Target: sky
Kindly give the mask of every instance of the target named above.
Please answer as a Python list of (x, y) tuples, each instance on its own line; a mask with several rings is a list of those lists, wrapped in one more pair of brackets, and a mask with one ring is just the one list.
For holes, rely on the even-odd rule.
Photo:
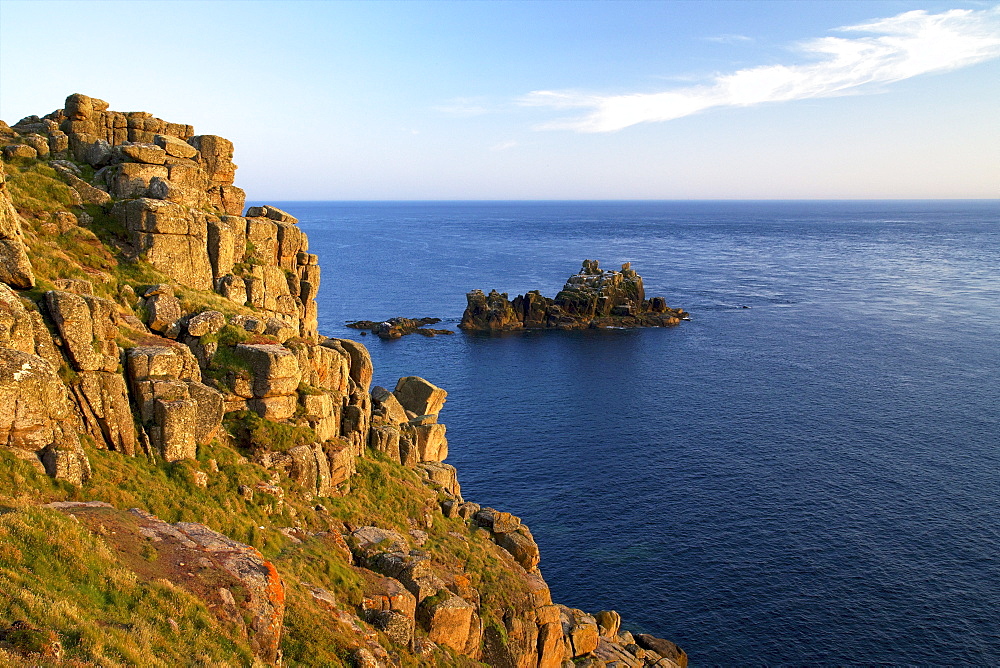
[(106, 100), (114, 111), (139, 110), (233, 140), (238, 181), (250, 200), (770, 199), (1000, 198), (1000, 2), (820, 1), (725, 1), (339, 2), (0, 0), (0, 118), (9, 123), (62, 108), (65, 97), (74, 91)]

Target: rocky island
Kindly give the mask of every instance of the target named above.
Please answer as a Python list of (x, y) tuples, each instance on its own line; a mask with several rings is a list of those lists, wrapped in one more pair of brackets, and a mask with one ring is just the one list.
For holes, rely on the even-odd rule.
[[(317, 330), (318, 261), (293, 216), (270, 205), (244, 210), (245, 193), (234, 185), (233, 144), (142, 112), (115, 112), (101, 100), (74, 93), (59, 110), (0, 127), (0, 577), (5, 596), (0, 612), (0, 663), (7, 665), (190, 665), (443, 666), (686, 666), (687, 656), (672, 642), (626, 631), (614, 610), (591, 613), (554, 603), (539, 567), (540, 549), (520, 518), (464, 499), (455, 469), (445, 462), (449, 447), (441, 417), (447, 392), (421, 377), (402, 377), (392, 390), (372, 385), (373, 369), (367, 349), (356, 341), (324, 337)], [(522, 327), (582, 315), (592, 318), (668, 318), (665, 304), (644, 301), (635, 272), (599, 272), (594, 262), (573, 286), (581, 298), (531, 302), (505, 321)], [(596, 302), (582, 288), (596, 288)]]
[(427, 337), (433, 337), (439, 335), (449, 335), (455, 332), (445, 329), (434, 329), (426, 326), (441, 322), (440, 318), (428, 317), (416, 319), (401, 317), (394, 317), (384, 321), (374, 321), (364, 320), (346, 323), (346, 326), (350, 328), (370, 331), (381, 339), (386, 340), (397, 339), (413, 333), (418, 333)]
[(498, 293), (495, 289), (486, 295), (480, 289), (467, 293), (467, 307), (458, 326), (466, 331), (507, 331), (529, 329), (561, 329), (659, 327), (675, 325), (689, 316), (682, 309), (670, 309), (662, 296), (646, 299), (642, 279), (631, 267), (629, 263), (623, 264), (620, 271), (601, 269), (597, 260), (584, 260), (580, 272), (570, 277), (555, 298), (545, 298), (537, 289), (509, 300), (507, 293)]

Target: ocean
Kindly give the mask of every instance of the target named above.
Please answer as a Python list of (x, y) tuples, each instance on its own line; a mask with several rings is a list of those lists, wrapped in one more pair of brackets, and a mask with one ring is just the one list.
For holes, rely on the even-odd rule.
[[(530, 526), (542, 552), (541, 568), (556, 601), (592, 612), (615, 608), (629, 629), (672, 639), (688, 652), (693, 666), (893, 664), (1000, 666), (1000, 203), (995, 201), (721, 202), (273, 202), (299, 218), (323, 269), (319, 303), (320, 332), (363, 341), (372, 353), (376, 383), (392, 389), (399, 376), (422, 375), (450, 392), (442, 416), (465, 499), (515, 513)], [(472, 335), (456, 331), (468, 291), (477, 288), (519, 294), (535, 288), (552, 297), (587, 258), (614, 270), (627, 261), (645, 279), (646, 293), (690, 312), (692, 319), (674, 328)], [(437, 316), (455, 335), (384, 342), (343, 326), (349, 320)]]

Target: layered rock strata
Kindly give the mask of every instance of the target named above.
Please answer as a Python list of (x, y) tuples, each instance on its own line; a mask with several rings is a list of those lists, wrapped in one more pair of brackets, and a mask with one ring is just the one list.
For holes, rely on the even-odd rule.
[(458, 327), (468, 331), (505, 331), (529, 329), (562, 329), (655, 327), (672, 326), (689, 317), (682, 309), (670, 309), (662, 297), (646, 298), (642, 279), (626, 262), (619, 271), (601, 269), (597, 260), (584, 260), (581, 271), (569, 278), (561, 291), (553, 298), (544, 297), (537, 289), (509, 300), (507, 293), (499, 293), (495, 290), (485, 295), (480, 289), (467, 293), (467, 307)]
[[(554, 604), (539, 568), (540, 552), (531, 532), (517, 516), (464, 500), (455, 468), (445, 462), (450, 446), (440, 417), (448, 392), (421, 377), (401, 377), (392, 390), (372, 385), (373, 369), (368, 350), (357, 342), (318, 334), (315, 301), (321, 270), (293, 216), (270, 205), (242, 210), (245, 195), (233, 185), (232, 143), (140, 112), (109, 112), (107, 103), (75, 93), (61, 110), (0, 128), (3, 157), (15, 167), (49, 166), (75, 197), (72, 211), (55, 210), (33, 235), (72, 230), (109, 256), (103, 270), (72, 264), (70, 254), (36, 267), (26, 246), (31, 240), (4, 184), (0, 182), (0, 447), (53, 477), (81, 486), (93, 474), (86, 447), (190, 469), (194, 487), (207, 488), (216, 463), (196, 464), (203, 447), (228, 447), (272, 477), (238, 487), (240, 497), (280, 515), (287, 492), (309, 503), (351, 494), (352, 477), (365, 457), (406, 466), (430, 502), (407, 518), (412, 530), (405, 534), (377, 523), (308, 534), (291, 526), (280, 530), (292, 542), (320, 541), (365, 582), (359, 603), (344, 603), (331, 591), (310, 585), (310, 597), (351, 633), (352, 660), (359, 665), (434, 664), (443, 656), (498, 666), (560, 666), (570, 660), (595, 665), (686, 665), (686, 656), (665, 640), (633, 638), (610, 610), (596, 615)], [(285, 584), (273, 565), (253, 548), (196, 523), (163, 521), (138, 509), (128, 513), (101, 503), (73, 502), (54, 507), (98, 531), (126, 555), (139, 535), (150, 543), (157, 557), (131, 564), (141, 576), (164, 577), (195, 593), (222, 618), (243, 627), (257, 660), (280, 664), (285, 608)], [(478, 318), (495, 329), (552, 321), (556, 326), (656, 317), (665, 322), (682, 314), (643, 297), (641, 279), (628, 269), (608, 273), (589, 262), (552, 304), (521, 296), (513, 316)], [(486, 606), (487, 584), (469, 565), (437, 557), (429, 547), (446, 539), (470, 543), (461, 549), (502, 571), (502, 588), (523, 593), (500, 611)], [(443, 520), (463, 530), (431, 536)], [(101, 225), (111, 254), (88, 229)]]

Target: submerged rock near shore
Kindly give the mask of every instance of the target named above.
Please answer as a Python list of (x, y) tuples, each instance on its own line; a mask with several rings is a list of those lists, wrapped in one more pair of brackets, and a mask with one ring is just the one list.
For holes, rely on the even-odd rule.
[(434, 329), (426, 326), (441, 322), (440, 318), (428, 317), (416, 319), (401, 317), (394, 317), (384, 321), (370, 321), (366, 320), (351, 322), (345, 325), (350, 328), (370, 331), (383, 340), (397, 339), (409, 334), (418, 333), (427, 337), (453, 334), (453, 331), (445, 329)]
[(662, 296), (646, 299), (642, 279), (626, 262), (619, 271), (601, 269), (597, 260), (584, 260), (581, 271), (569, 278), (561, 291), (553, 298), (544, 297), (537, 289), (509, 300), (507, 293), (499, 293), (495, 290), (485, 295), (480, 289), (467, 293), (468, 304), (458, 327), (468, 331), (507, 331), (527, 329), (562, 329), (660, 327), (675, 325), (689, 316), (681, 309), (670, 309)]
[[(671, 642), (624, 631), (614, 610), (591, 614), (554, 603), (539, 567), (542, 552), (528, 527), (515, 515), (465, 500), (455, 468), (445, 462), (451, 446), (440, 418), (448, 393), (425, 378), (402, 376), (392, 390), (373, 385), (372, 357), (361, 343), (319, 335), (315, 300), (321, 269), (294, 217), (270, 205), (243, 210), (244, 193), (233, 185), (232, 143), (141, 112), (114, 112), (102, 101), (74, 93), (60, 110), (0, 127), (0, 508), (0, 579), (7, 595), (0, 609), (0, 664), (27, 665), (55, 658), (76, 665), (539, 666), (686, 666), (687, 656)], [(663, 322), (684, 314), (643, 296), (641, 280), (629, 268), (609, 273), (589, 262), (551, 304), (527, 295), (505, 323), (603, 324)], [(386, 324), (420, 330), (420, 320)]]

